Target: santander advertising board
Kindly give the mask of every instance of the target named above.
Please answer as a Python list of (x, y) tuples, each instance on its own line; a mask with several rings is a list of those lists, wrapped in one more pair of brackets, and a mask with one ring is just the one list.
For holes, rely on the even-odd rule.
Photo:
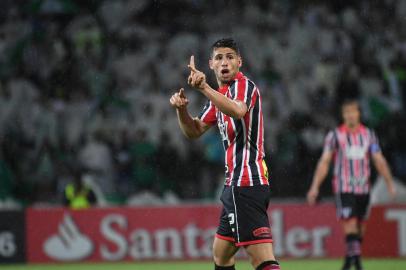
[[(216, 206), (184, 206), (182, 207), (123, 208), (94, 209), (77, 211), (71, 211), (64, 209), (28, 209), (27, 214), (27, 262), (64, 262), (87, 261), (106, 261), (175, 260), (210, 259), (213, 238), (216, 230), (220, 208)], [(269, 213), (274, 241), (274, 249), (277, 256), (298, 258), (309, 257), (340, 257), (344, 248), (342, 232), (336, 220), (334, 206), (327, 204), (312, 208), (298, 204), (283, 204), (272, 207)], [(401, 207), (392, 208), (382, 208), (372, 211), (370, 231), (378, 229), (374, 227), (375, 222), (382, 226), (386, 221), (387, 247), (385, 256), (406, 256), (406, 209)], [(364, 253), (378, 256), (375, 250), (367, 248)], [(373, 231), (370, 237), (367, 233), (365, 243), (373, 237)], [(246, 253), (240, 252), (238, 257), (244, 257)]]

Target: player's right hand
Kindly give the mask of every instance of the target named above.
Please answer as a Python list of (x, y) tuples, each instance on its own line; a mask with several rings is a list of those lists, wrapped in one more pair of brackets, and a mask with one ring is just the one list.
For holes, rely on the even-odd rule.
[(182, 87), (177, 93), (173, 94), (170, 100), (171, 105), (177, 109), (187, 108), (185, 107), (188, 105), (189, 101), (186, 96)]
[(319, 191), (317, 189), (313, 188), (312, 188), (308, 191), (307, 196), (307, 200), (309, 204), (310, 205), (314, 205), (316, 203)]
[(190, 62), (188, 66), (190, 70), (190, 74), (188, 78), (188, 84), (194, 88), (198, 89), (199, 90), (203, 90), (205, 87), (207, 83), (206, 82), (206, 75), (202, 72), (196, 69), (195, 63), (194, 61), (194, 57), (193, 54), (190, 58)]

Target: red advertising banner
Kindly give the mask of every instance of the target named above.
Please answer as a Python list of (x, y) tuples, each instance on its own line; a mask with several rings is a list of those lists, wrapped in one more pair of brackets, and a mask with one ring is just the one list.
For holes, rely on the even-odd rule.
[[(26, 219), (27, 241), (27, 262), (48, 262), (142, 260), (201, 259), (211, 258), (211, 247), (220, 212), (220, 206), (183, 206), (181, 207), (161, 207), (109, 208), (74, 211), (63, 209), (28, 209)], [(275, 204), (269, 213), (274, 241), (275, 254), (279, 257), (339, 257), (343, 255), (344, 246), (341, 228), (335, 217), (335, 207), (331, 204), (325, 204), (314, 207), (298, 204)], [(384, 256), (406, 256), (406, 206), (386, 206), (373, 209), (364, 245), (364, 255), (377, 257)], [(381, 248), (377, 248), (376, 238), (380, 239)]]

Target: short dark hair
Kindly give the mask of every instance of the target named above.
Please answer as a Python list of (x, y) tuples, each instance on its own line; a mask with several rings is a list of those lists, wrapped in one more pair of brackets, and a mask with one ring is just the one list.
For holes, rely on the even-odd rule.
[(234, 50), (237, 54), (238, 55), (240, 55), (240, 51), (238, 46), (235, 40), (231, 38), (223, 38), (214, 42), (212, 46), (212, 50), (219, 48), (230, 48)]
[(358, 100), (357, 99), (349, 98), (347, 99), (346, 99), (342, 102), (340, 108), (341, 106), (341, 110), (342, 109), (347, 106), (350, 105), (357, 105), (360, 109), (360, 104)]

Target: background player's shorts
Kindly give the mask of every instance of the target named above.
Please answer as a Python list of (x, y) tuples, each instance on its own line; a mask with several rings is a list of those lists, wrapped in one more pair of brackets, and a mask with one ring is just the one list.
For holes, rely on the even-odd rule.
[(336, 194), (336, 199), (337, 215), (339, 219), (345, 219), (356, 218), (360, 220), (364, 220), (367, 218), (369, 210), (369, 204), (370, 198), (369, 194), (362, 194), (344, 193)]
[(243, 246), (261, 243), (272, 243), (272, 236), (267, 211), (270, 198), (270, 187), (267, 185), (263, 185), (259, 186), (240, 187), (234, 186), (225, 186), (221, 198), (224, 207), (223, 208), (220, 218), (220, 223), (216, 235), (217, 238), (229, 241), (234, 242), (236, 246)]

